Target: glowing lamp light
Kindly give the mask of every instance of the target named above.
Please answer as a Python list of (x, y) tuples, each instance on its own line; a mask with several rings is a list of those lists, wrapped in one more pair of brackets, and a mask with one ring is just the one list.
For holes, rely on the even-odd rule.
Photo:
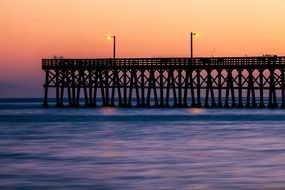
[(113, 35), (108, 35), (107, 38), (107, 40), (111, 40), (114, 39), (115, 36)]
[(199, 37), (200, 37), (200, 33), (195, 32), (191, 33), (194, 35), (192, 36)]

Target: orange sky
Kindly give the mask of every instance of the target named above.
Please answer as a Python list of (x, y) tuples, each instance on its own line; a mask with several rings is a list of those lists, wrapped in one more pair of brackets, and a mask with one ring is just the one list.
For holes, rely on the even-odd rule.
[(110, 57), (112, 53), (112, 43), (106, 40), (107, 34), (115, 34), (117, 38), (117, 57), (134, 57), (189, 56), (189, 31), (196, 31), (202, 35), (194, 40), (194, 56), (236, 56), (270, 54), (285, 55), (285, 0), (279, 0), (107, 0), (0, 0), (0, 82), (18, 83), (21, 81), (28, 84), (41, 86), (43, 79), (40, 62), (42, 57), (52, 57), (57, 54), (66, 57)]

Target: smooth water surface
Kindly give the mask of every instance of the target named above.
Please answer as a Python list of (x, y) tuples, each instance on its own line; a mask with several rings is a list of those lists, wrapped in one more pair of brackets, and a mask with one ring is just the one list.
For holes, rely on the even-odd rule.
[(102, 189), (106, 190), (127, 189), (142, 190), (147, 189), (222, 189), (285, 189), (285, 110), (233, 109), (153, 109), (81, 108), (77, 109), (69, 108), (58, 109), (54, 108), (42, 109), (40, 100), (35, 99), (19, 100), (2, 100), (0, 102), (0, 189)]

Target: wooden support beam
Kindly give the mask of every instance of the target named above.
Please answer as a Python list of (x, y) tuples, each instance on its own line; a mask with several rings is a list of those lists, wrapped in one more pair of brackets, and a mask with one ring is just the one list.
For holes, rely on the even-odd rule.
[(264, 102), (264, 79), (263, 81), (264, 77), (264, 73), (263, 75), (264, 69), (259, 69), (259, 84), (260, 82), (259, 86), (260, 94), (260, 99), (259, 108), (263, 108), (265, 107)]
[(281, 95), (282, 97), (281, 108), (285, 108), (285, 72), (284, 74), (285, 70), (283, 66), (281, 69)]
[(159, 74), (159, 80), (160, 96), (160, 107), (165, 107), (164, 100), (164, 75), (162, 65), (160, 65)]
[(243, 96), (242, 92), (243, 88), (243, 77), (242, 73), (243, 69), (238, 69), (238, 92), (239, 96), (238, 99), (239, 97), (238, 104), (238, 108), (242, 108), (244, 107), (243, 102)]
[(140, 79), (141, 77), (141, 87), (140, 85), (141, 89), (141, 101), (140, 106), (142, 107), (146, 107), (145, 96), (145, 70), (143, 69), (139, 72), (141, 72)]
[(44, 107), (48, 107), (48, 95), (49, 81), (49, 77), (50, 79), (49, 74), (49, 69), (44, 70), (45, 72), (45, 82), (43, 86), (44, 86), (44, 101), (43, 105)]
[(191, 98), (192, 104), (191, 102), (191, 107), (194, 108), (197, 106), (196, 103), (195, 90), (194, 85), (193, 74), (193, 70), (190, 70), (189, 73), (189, 79), (186, 80), (189, 80), (190, 78), (190, 86), (191, 94)]
[(274, 76), (275, 71), (274, 69), (270, 69), (270, 80), (269, 95), (269, 99), (268, 108), (277, 108), (278, 106), (276, 97), (275, 84), (275, 74)]
[(196, 84), (197, 98), (197, 102), (196, 106), (197, 108), (201, 108), (202, 107), (201, 98), (201, 80), (200, 82), (201, 78), (201, 74), (200, 76), (201, 69), (196, 69), (196, 81), (197, 79)]
[[(228, 69), (227, 72), (227, 82), (226, 80), (227, 84), (226, 92), (225, 103), (225, 108), (231, 108), (229, 107), (235, 108), (236, 107), (235, 96), (233, 83), (232, 70), (233, 69)], [(230, 92), (232, 96), (231, 105), (230, 107), (229, 101), (229, 96)]]
[(222, 69), (217, 69), (218, 75), (218, 108), (222, 108), (223, 107), (222, 100), (222, 87), (223, 89), (222, 80)]
[(208, 68), (207, 70), (207, 81), (206, 94), (204, 106), (205, 108), (209, 108), (209, 104), (208, 102), (210, 89), (212, 88), (211, 72)]

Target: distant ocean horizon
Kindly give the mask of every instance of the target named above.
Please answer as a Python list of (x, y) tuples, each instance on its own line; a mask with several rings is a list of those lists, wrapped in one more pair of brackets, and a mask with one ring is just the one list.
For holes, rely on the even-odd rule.
[(185, 108), (179, 109), (171, 108), (167, 109), (123, 108), (84, 108), (54, 108), (54, 99), (50, 99), (50, 108), (42, 108), (43, 98), (0, 98), (0, 189), (102, 189), (106, 190), (127, 189), (198, 189), (222, 189), (285, 189), (285, 110), (281, 109), (207, 109)]

